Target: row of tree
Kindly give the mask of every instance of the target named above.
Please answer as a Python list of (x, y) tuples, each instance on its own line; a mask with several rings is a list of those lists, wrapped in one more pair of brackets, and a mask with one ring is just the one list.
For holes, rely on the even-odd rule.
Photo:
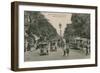
[(82, 14), (77, 13), (73, 13), (71, 19), (72, 23), (71, 24), (67, 24), (67, 28), (66, 26), (64, 33), (64, 37), (67, 39), (69, 39), (73, 37), (80, 37), (90, 39), (90, 14), (84, 14), (80, 13)]
[(32, 35), (36, 35), (38, 37), (42, 36), (40, 37), (45, 37), (49, 40), (53, 39), (54, 38), (58, 35), (56, 30), (45, 17), (41, 12), (35, 11), (25, 11), (24, 16), (24, 21), (25, 25), (24, 23), (25, 27), (26, 30), (25, 30), (28, 35), (28, 38), (30, 38), (34, 39), (34, 36)]

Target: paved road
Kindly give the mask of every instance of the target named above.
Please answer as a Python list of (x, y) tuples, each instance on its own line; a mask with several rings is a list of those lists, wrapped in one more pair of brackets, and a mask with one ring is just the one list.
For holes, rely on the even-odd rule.
[(69, 59), (67, 60), (72, 59), (85, 59), (90, 58), (90, 55), (87, 55), (86, 57), (85, 53), (79, 50), (70, 49), (70, 51), (69, 56), (63, 56), (63, 50), (62, 49), (58, 49), (57, 52), (49, 52), (49, 55), (41, 56), (39, 54), (39, 50), (34, 50), (31, 52), (25, 52), (24, 57), (24, 61), (37, 61), (50, 60), (58, 60)]

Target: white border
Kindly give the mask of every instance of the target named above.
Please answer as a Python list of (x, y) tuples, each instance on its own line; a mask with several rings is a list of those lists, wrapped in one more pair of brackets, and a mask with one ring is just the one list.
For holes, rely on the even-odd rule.
[[(36, 6), (19, 5), (19, 27), (20, 25), (19, 30), (19, 55), (18, 53), (19, 57), (19, 68), (29, 68), (33, 67), (31, 68), (38, 67), (43, 67), (54, 66), (69, 65), (75, 65), (90, 64), (95, 64), (95, 41), (94, 43), (95, 39), (95, 10), (91, 9), (87, 9), (73, 8), (67, 8), (53, 7)], [(92, 48), (91, 53), (91, 58), (89, 59), (72, 60), (63, 60), (49, 61), (43, 61), (35, 62), (37, 61), (33, 62), (35, 61), (31, 62), (24, 62), (24, 12), (25, 10), (32, 11), (45, 11), (58, 12), (62, 12), (77, 13), (87, 13), (91, 14), (91, 19), (90, 17), (91, 23), (91, 50)]]

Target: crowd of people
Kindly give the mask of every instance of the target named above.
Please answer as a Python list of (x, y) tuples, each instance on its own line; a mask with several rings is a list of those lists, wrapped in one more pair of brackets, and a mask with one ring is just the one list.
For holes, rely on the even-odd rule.
[[(68, 40), (63, 39), (65, 38), (60, 38), (51, 40), (47, 40), (47, 38), (45, 37), (40, 37), (37, 41), (36, 39), (33, 45), (35, 46), (32, 46), (36, 49), (34, 50), (39, 50), (40, 57), (42, 55), (49, 55), (50, 52), (55, 52), (59, 49), (61, 49), (63, 52), (63, 54), (61, 55), (65, 56), (69, 56), (70, 50), (72, 45), (69, 41), (68, 43)], [(76, 46), (80, 48), (80, 50), (85, 48), (85, 53), (87, 56), (90, 52), (90, 44), (86, 43), (85, 42), (85, 47), (84, 45), (83, 43), (82, 45), (81, 41), (79, 44), (78, 42)], [(31, 47), (32, 48), (29, 42), (24, 43), (26, 44), (25, 49), (27, 51), (31, 51)]]

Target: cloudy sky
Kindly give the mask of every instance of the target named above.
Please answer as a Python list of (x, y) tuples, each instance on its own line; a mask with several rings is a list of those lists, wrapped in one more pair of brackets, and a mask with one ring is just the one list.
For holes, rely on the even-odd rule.
[(65, 28), (67, 25), (68, 24), (72, 23), (71, 22), (71, 18), (72, 14), (68, 13), (61, 13), (47, 12), (41, 12), (49, 21), (53, 26), (55, 28), (56, 28), (58, 34), (60, 34), (59, 25), (60, 23), (62, 26), (61, 30), (62, 28), (62, 35), (63, 35)]

